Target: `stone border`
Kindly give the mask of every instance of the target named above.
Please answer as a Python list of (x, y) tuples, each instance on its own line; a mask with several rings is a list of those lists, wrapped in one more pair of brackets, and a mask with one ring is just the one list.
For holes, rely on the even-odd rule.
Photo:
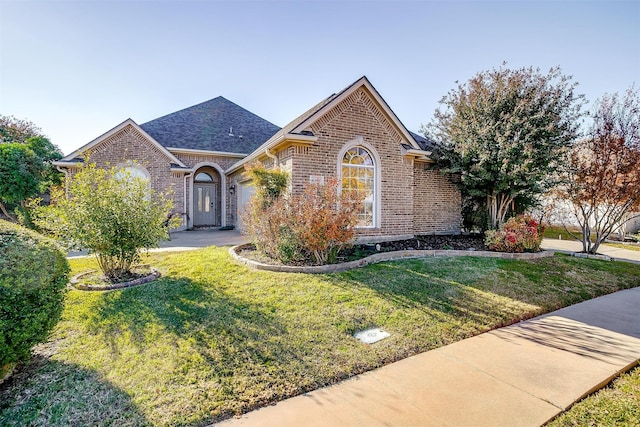
[(614, 259), (610, 256), (601, 254), (589, 254), (582, 252), (573, 252), (570, 254), (574, 257), (580, 258), (593, 259), (607, 261), (611, 261)]
[(86, 275), (96, 272), (98, 270), (92, 270), (81, 273), (71, 278), (69, 284), (75, 289), (85, 291), (104, 291), (128, 288), (148, 283), (160, 277), (161, 275), (159, 271), (152, 268), (150, 274), (144, 277), (126, 282), (117, 283), (105, 286), (89, 285), (79, 283), (80, 278)]
[(406, 259), (445, 256), (470, 256), (525, 260), (530, 260), (550, 257), (554, 255), (555, 251), (543, 251), (535, 253), (507, 253), (487, 251), (455, 250), (406, 250), (377, 253), (361, 259), (342, 263), (317, 266), (292, 266), (267, 264), (256, 261), (240, 256), (236, 251), (245, 247), (252, 246), (252, 243), (234, 246), (229, 249), (231, 256), (239, 262), (259, 270), (279, 272), (302, 273), (307, 273), (316, 274), (342, 272), (372, 264), (387, 261)]

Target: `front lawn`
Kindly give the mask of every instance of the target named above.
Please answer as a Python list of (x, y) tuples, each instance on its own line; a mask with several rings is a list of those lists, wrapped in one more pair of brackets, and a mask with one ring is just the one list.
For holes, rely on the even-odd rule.
[[(252, 270), (234, 263), (224, 248), (209, 248), (190, 252), (152, 254), (145, 261), (160, 269), (164, 277), (145, 286), (110, 292), (69, 291), (63, 318), (48, 343), (37, 348), (36, 356), (0, 388), (0, 425), (97, 425), (131, 426), (146, 425), (204, 425), (278, 400), (326, 385), (399, 359), (552, 310), (624, 288), (640, 286), (640, 265), (573, 258), (561, 255), (529, 262), (488, 258), (431, 258), (383, 263), (339, 274), (319, 275), (276, 273)], [(371, 346), (359, 343), (350, 335), (371, 326), (380, 326), (392, 336)], [(91, 259), (70, 260), (74, 273), (96, 267)]]

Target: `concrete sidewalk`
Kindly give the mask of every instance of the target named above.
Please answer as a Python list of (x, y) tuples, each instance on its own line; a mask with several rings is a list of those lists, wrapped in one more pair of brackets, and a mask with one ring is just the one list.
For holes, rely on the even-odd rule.
[[(598, 249), (598, 253), (609, 256), (615, 260), (636, 263), (640, 263), (640, 251), (636, 251), (628, 249), (623, 249), (602, 244)], [(581, 242), (573, 240), (544, 239), (541, 246), (544, 250), (553, 250), (559, 252), (570, 253), (579, 252), (583, 250)]]
[(621, 372), (632, 368), (640, 358), (640, 288), (634, 288), (591, 300), (526, 321), (411, 357), (331, 386), (308, 393), (218, 424), (224, 427), (355, 426), (540, 426), (586, 395), (602, 387)]

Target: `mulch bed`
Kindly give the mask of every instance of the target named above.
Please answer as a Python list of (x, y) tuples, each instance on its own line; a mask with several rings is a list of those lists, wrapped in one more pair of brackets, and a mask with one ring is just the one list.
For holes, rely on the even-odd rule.
[[(404, 250), (468, 250), (483, 251), (488, 249), (484, 243), (484, 236), (479, 234), (470, 234), (468, 235), (422, 235), (412, 239), (366, 244), (358, 244), (342, 250), (338, 257), (338, 262), (356, 261), (376, 253), (397, 251)], [(256, 250), (251, 244), (238, 250), (238, 254), (249, 259), (267, 264), (276, 265), (285, 265), (278, 261), (265, 256)], [(293, 262), (286, 265), (301, 266), (311, 266), (315, 265), (312, 261)]]

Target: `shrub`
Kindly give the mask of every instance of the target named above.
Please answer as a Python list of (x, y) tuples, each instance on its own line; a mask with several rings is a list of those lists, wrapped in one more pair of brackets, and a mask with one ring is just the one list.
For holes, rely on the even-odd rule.
[(317, 264), (336, 263), (338, 252), (353, 241), (355, 233), (354, 228), (358, 220), (358, 214), (361, 209), (361, 201), (351, 192), (339, 194), (337, 180), (333, 179), (326, 184), (308, 184), (301, 196), (293, 198), (291, 206), (293, 213), (291, 217), (293, 220), (292, 229), (302, 248), (303, 252), (312, 255)]
[(261, 202), (263, 209), (267, 207), (273, 202), (285, 194), (289, 181), (289, 175), (286, 171), (278, 169), (268, 170), (259, 162), (255, 162), (245, 167), (245, 177), (250, 178), (257, 189), (256, 196)]
[[(335, 263), (339, 251), (352, 242), (361, 201), (356, 199), (350, 194), (338, 194), (337, 180), (331, 180), (326, 184), (308, 184), (301, 196), (287, 196), (284, 192), (285, 187), (280, 185), (289, 181), (286, 172), (266, 170), (259, 165), (248, 169), (247, 175), (253, 179), (257, 189), (243, 215), (243, 220), (248, 236), (257, 249), (269, 257), (285, 263), (311, 261), (317, 264)], [(279, 186), (273, 186), (273, 182), (280, 182)], [(256, 171), (260, 174), (256, 180)]]
[(268, 170), (259, 161), (246, 166), (244, 176), (252, 180), (256, 190), (243, 214), (243, 222), (247, 235), (259, 251), (271, 258), (280, 260), (286, 263), (304, 259), (292, 234), (287, 225), (290, 221), (289, 217), (291, 213), (285, 197), (289, 176), (286, 171), (278, 170)]
[(45, 341), (49, 333), (59, 320), (62, 311), (64, 294), (68, 279), (69, 267), (64, 255), (53, 241), (32, 231), (0, 219), (0, 371), (6, 366), (27, 358), (33, 345)]
[(57, 204), (41, 210), (36, 223), (41, 227), (51, 231), (58, 236), (68, 238), (77, 246), (89, 249), (95, 254), (102, 272), (110, 281), (115, 282), (129, 274), (133, 265), (140, 260), (140, 250), (157, 246), (160, 240), (168, 237), (168, 228), (178, 225), (179, 218), (169, 217), (172, 207), (172, 200), (150, 189), (148, 180), (134, 175), (127, 169), (100, 169), (94, 164), (88, 164), (69, 181), (68, 197), (56, 196)]
[(301, 250), (300, 245), (291, 229), (292, 224), (290, 203), (288, 199), (283, 196), (274, 199), (269, 203), (265, 204), (259, 189), (251, 198), (243, 216), (243, 221), (247, 235), (258, 251), (273, 259), (277, 259), (284, 263), (289, 263), (295, 261), (303, 261), (305, 257)]
[(511, 218), (502, 225), (499, 230), (491, 230), (486, 232), (486, 244), (490, 250), (502, 252), (539, 252), (545, 228), (529, 215), (519, 215)]

